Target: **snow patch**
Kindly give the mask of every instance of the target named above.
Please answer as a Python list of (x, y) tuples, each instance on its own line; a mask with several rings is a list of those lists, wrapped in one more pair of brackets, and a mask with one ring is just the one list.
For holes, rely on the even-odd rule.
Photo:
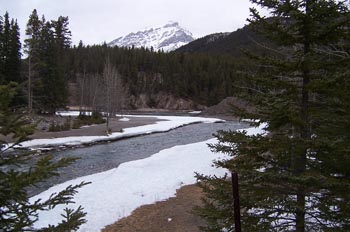
[(266, 135), (267, 133), (266, 129), (268, 125), (268, 123), (262, 123), (257, 127), (253, 127), (245, 129), (243, 129), (237, 130), (241, 132), (245, 131), (247, 133), (245, 134), (249, 136), (256, 135)]
[(130, 121), (130, 119), (125, 117), (122, 118), (118, 120), (124, 122)]
[(190, 114), (199, 114), (203, 111), (192, 111), (190, 112), (188, 113)]

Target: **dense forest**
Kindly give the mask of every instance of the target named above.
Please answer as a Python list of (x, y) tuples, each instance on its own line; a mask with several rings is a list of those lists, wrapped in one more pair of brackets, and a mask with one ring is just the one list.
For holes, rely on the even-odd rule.
[(68, 57), (70, 65), (70, 80), (82, 83), (83, 79), (91, 81), (91, 77), (102, 74), (107, 56), (120, 75), (121, 80), (127, 91), (126, 93), (129, 97), (144, 94), (148, 96), (148, 107), (157, 107), (156, 99), (151, 98), (160, 94), (167, 95), (171, 95), (177, 98), (187, 99), (191, 100), (200, 105), (212, 105), (217, 103), (224, 98), (233, 94), (233, 90), (232, 83), (236, 80), (243, 78), (240, 72), (244, 66), (244, 61), (225, 55), (196, 54), (196, 55), (173, 52), (174, 53), (153, 52), (148, 49), (123, 48), (102, 46), (80, 46), (70, 49)]
[(17, 96), (13, 98), (12, 107), (27, 107), (30, 113), (34, 107), (38, 110), (44, 112), (53, 112), (59, 107), (65, 106), (67, 102), (68, 91), (67, 84), (68, 82), (67, 69), (65, 65), (67, 50), (70, 46), (70, 32), (68, 29), (68, 17), (60, 17), (56, 20), (46, 21), (44, 16), (40, 20), (35, 9), (30, 16), (27, 26), (25, 43), (23, 47), (26, 58), (22, 60), (22, 52), (18, 24), (14, 19), (9, 20), (9, 13), (5, 14), (4, 18), (0, 17), (0, 32), (1, 44), (0, 48), (1, 60), (0, 65), (1, 71), (0, 82), (2, 85), (13, 84), (17, 84)]
[(17, 22), (14, 18), (10, 19), (9, 13), (6, 12), (4, 17), (0, 16), (0, 85), (6, 84), (10, 82), (15, 82), (20, 83), (22, 82), (21, 69), (21, 47), (19, 27)]

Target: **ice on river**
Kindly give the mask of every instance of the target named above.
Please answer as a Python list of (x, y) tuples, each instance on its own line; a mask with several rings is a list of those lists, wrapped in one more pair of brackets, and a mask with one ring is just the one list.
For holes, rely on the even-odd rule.
[[(80, 204), (87, 213), (87, 223), (82, 226), (80, 231), (99, 231), (106, 226), (113, 223), (118, 220), (131, 214), (133, 210), (143, 205), (151, 204), (157, 201), (165, 200), (175, 195), (177, 189), (184, 185), (192, 184), (196, 182), (195, 173), (222, 175), (225, 173), (225, 169), (218, 169), (212, 166), (212, 160), (223, 158), (223, 155), (212, 153), (206, 144), (211, 143), (217, 143), (216, 139), (212, 139), (202, 142), (178, 146), (163, 150), (155, 154), (148, 158), (124, 163), (118, 167), (104, 172), (82, 177), (57, 185), (30, 199), (32, 202), (38, 199), (48, 199), (52, 193), (58, 192), (68, 186), (77, 184), (83, 181), (92, 183), (80, 189), (74, 198), (75, 204), (68, 205), (71, 208), (77, 208)], [(63, 209), (68, 206), (65, 205), (48, 212), (41, 212), (39, 215), (39, 220), (35, 225), (37, 228), (60, 222), (62, 219), (60, 215)], [(252, 128), (248, 130), (249, 134), (263, 133), (262, 127), (259, 128)]]

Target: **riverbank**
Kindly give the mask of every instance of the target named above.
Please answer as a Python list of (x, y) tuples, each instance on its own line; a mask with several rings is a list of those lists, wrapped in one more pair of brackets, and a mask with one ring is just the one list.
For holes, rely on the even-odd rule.
[[(187, 116), (180, 116), (136, 115), (125, 115), (121, 118), (116, 118), (110, 122), (110, 130), (107, 135), (107, 131), (106, 124), (86, 126), (79, 129), (75, 129), (57, 132), (37, 131), (31, 136), (31, 140), (23, 142), (18, 146), (16, 148), (47, 150), (54, 149), (60, 149), (84, 146), (123, 139), (138, 136), (155, 133), (166, 132), (176, 128), (191, 124), (200, 123), (208, 123), (223, 122), (223, 120), (215, 118), (210, 118)], [(64, 118), (71, 120), (72, 117), (76, 117), (80, 112), (69, 111), (67, 112), (61, 112), (60, 115)]]
[[(33, 135), (29, 136), (30, 139), (44, 139), (59, 138), (77, 136), (105, 136), (107, 133), (106, 123), (101, 124), (96, 124), (85, 126), (78, 129), (73, 129), (65, 131), (51, 132), (42, 130), (38, 128), (35, 130)], [(160, 121), (164, 121), (162, 119), (158, 119), (150, 116), (151, 117), (121, 117), (111, 118), (109, 122), (109, 127), (110, 133), (121, 132), (128, 128), (137, 127), (141, 126), (154, 124)]]
[(193, 207), (202, 205), (201, 199), (204, 195), (201, 188), (195, 184), (193, 185), (186, 185), (176, 191), (176, 196), (163, 201), (157, 202), (154, 204), (141, 206), (134, 211), (131, 215), (120, 220), (102, 230), (104, 232), (128, 232), (132, 231), (145, 232), (162, 232), (166, 231), (177, 232), (200, 232), (199, 227), (205, 225), (204, 221), (197, 215), (193, 213)]

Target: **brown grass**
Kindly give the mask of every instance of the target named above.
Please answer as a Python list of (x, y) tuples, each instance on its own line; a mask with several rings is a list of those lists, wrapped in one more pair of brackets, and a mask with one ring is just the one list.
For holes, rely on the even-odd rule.
[(203, 221), (196, 215), (191, 212), (194, 206), (201, 204), (202, 190), (196, 185), (189, 185), (183, 187), (177, 191), (176, 197), (173, 197), (165, 201), (154, 203), (156, 204), (142, 206), (134, 211), (131, 216), (122, 219), (112, 225), (107, 226), (102, 232), (163, 232), (167, 231), (172, 232), (199, 232), (199, 226), (203, 225)]

